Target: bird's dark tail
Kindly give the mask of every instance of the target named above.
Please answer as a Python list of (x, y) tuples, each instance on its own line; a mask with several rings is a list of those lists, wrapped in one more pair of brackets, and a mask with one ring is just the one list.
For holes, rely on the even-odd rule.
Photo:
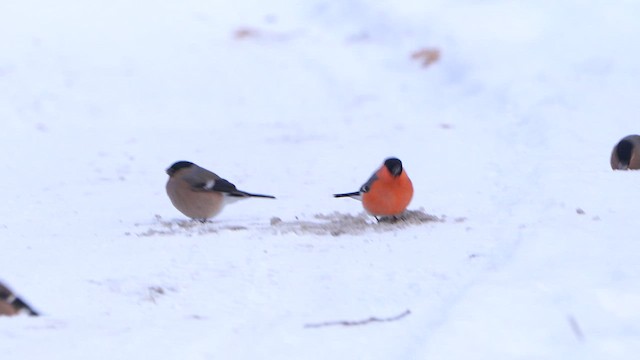
[(39, 314), (34, 310), (25, 302), (19, 297), (18, 297), (10, 290), (2, 284), (0, 282), (0, 300), (11, 306), (16, 312), (21, 312), (23, 311), (27, 313), (32, 316), (38, 316)]
[(336, 198), (345, 197), (355, 197), (360, 195), (360, 192), (352, 192), (350, 193), (336, 194), (332, 195)]
[(232, 196), (243, 197), (251, 197), (266, 198), (275, 199), (275, 197), (271, 195), (257, 194), (250, 193), (238, 190), (238, 191), (229, 194)]
[(34, 310), (25, 302), (20, 298), (19, 297), (14, 300), (12, 304), (16, 310), (21, 311), (25, 311), (31, 316), (39, 316), (39, 313)]

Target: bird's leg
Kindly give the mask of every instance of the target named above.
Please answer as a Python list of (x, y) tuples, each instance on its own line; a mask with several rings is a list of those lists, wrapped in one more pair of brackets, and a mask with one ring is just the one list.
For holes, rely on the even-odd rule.
[(394, 224), (402, 220), (404, 221), (405, 220), (402, 216), (394, 215), (387, 215), (389, 216), (385, 216), (379, 217), (381, 218), (376, 217), (376, 221), (377, 219), (379, 224), (381, 222), (392, 224)]

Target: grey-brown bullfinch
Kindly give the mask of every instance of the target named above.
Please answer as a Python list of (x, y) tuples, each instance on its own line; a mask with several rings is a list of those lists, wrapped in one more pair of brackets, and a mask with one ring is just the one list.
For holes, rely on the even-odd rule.
[(611, 166), (613, 170), (635, 170), (640, 169), (640, 135), (629, 135), (620, 140), (613, 149), (611, 156)]
[(25, 302), (21, 298), (17, 296), (7, 287), (2, 283), (0, 283), (0, 315), (11, 316), (20, 314), (24, 313), (32, 316), (36, 316), (39, 314), (34, 310)]
[(275, 199), (275, 196), (248, 193), (237, 189), (235, 185), (214, 173), (188, 161), (178, 161), (166, 170), (169, 179), (166, 185), (166, 191), (173, 205), (186, 216), (203, 222), (217, 215), (225, 205), (243, 199), (254, 197)]

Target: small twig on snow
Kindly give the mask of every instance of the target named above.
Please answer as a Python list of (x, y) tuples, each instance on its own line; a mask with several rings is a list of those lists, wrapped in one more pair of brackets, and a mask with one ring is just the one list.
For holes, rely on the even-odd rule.
[(370, 323), (379, 322), (390, 322), (399, 320), (411, 314), (411, 311), (407, 309), (402, 313), (398, 315), (390, 317), (383, 318), (373, 317), (367, 318), (369, 319), (351, 321), (347, 320), (337, 321), (332, 321), (319, 323), (315, 323), (305, 324), (303, 328), (317, 328), (331, 326), (355, 326), (366, 325)]
[(571, 315), (568, 315), (567, 318), (570, 328), (576, 337), (579, 341), (584, 341), (584, 335), (580, 326), (576, 319)]

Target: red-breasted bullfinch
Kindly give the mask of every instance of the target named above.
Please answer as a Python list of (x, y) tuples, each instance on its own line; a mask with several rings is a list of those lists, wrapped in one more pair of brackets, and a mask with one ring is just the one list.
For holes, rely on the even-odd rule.
[(387, 158), (384, 163), (357, 192), (338, 194), (334, 194), (334, 197), (350, 197), (361, 201), (366, 212), (374, 217), (378, 218), (378, 216), (389, 217), (399, 215), (405, 211), (411, 200), (413, 195), (413, 185), (403, 168), (402, 163), (398, 158)]

